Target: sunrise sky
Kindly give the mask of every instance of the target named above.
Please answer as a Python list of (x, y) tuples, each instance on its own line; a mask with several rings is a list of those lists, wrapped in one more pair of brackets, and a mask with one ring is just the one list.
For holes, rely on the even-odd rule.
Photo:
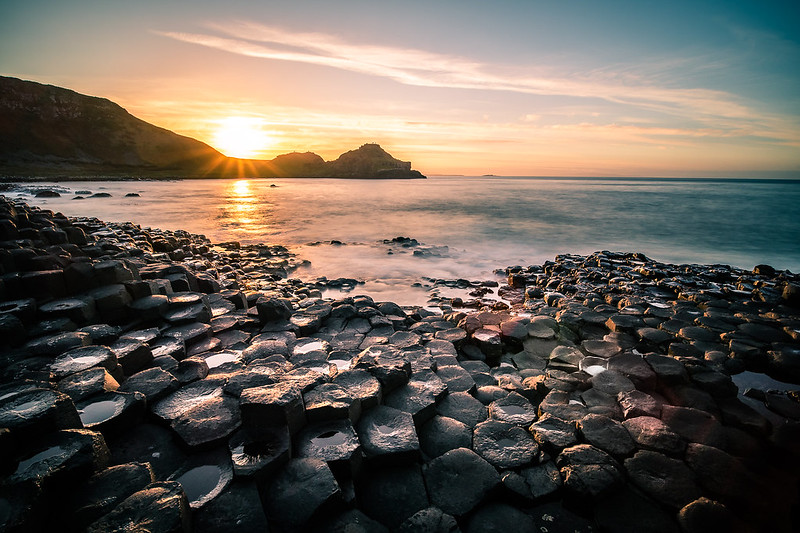
[(345, 0), (231, 1), (0, 0), (0, 74), (64, 87), (113, 100), (141, 119), (208, 143), (228, 154), (267, 159), (291, 151), (314, 151), (329, 160), (366, 142), (376, 142), (426, 174), (726, 176), (800, 176), (800, 2), (737, 1), (485, 1), (455, 0), (351, 1)]

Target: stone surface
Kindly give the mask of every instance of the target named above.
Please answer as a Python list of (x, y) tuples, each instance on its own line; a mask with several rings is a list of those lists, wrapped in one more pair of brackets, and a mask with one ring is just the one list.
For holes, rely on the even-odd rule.
[(357, 484), (357, 495), (365, 513), (373, 519), (393, 530), (420, 511), (429, 507), (430, 503), (425, 488), (422, 473), (418, 465), (383, 467), (366, 471)]
[(183, 533), (191, 530), (191, 518), (186, 497), (180, 484), (175, 482), (165, 481), (160, 481), (151, 484), (122, 501), (114, 510), (92, 524), (86, 531), (93, 533), (120, 532), (133, 530), (146, 531), (157, 531), (167, 533)]
[(521, 427), (510, 423), (491, 419), (477, 425), (474, 430), (473, 437), (473, 449), (482, 457), (498, 469), (515, 468), (525, 466), (533, 462), (539, 451), (537, 443), (528, 431)]
[(457, 517), (466, 514), (477, 506), (500, 482), (500, 478), (494, 467), (474, 452), (465, 448), (460, 448), (448, 452), (428, 463), (424, 470), (425, 482), (432, 504), (446, 513)]
[(679, 509), (700, 496), (700, 492), (695, 482), (695, 475), (684, 462), (678, 459), (668, 457), (664, 454), (648, 450), (637, 451), (634, 456), (625, 461), (625, 468), (633, 484), (660, 503), (673, 508)]
[(357, 433), (363, 449), (370, 462), (376, 464), (403, 464), (412, 462), (418, 457), (420, 450), (418, 439), (412, 416), (408, 413), (386, 406), (378, 406), (364, 413), (357, 426)]
[(341, 499), (341, 492), (339, 486), (330, 469), (324, 461), (312, 458), (293, 458), (276, 475), (269, 485), (266, 509), (269, 522), (276, 524), (279, 529), (299, 530), (308, 526), (315, 517), (321, 516)]

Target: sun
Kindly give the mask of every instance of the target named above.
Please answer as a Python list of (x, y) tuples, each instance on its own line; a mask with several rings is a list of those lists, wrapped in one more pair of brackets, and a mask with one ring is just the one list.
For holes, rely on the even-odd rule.
[(216, 148), (229, 157), (242, 158), (253, 158), (261, 151), (265, 149), (271, 144), (272, 140), (268, 133), (263, 130), (264, 121), (262, 119), (245, 117), (227, 117), (219, 122), (216, 130), (213, 135), (213, 144)]

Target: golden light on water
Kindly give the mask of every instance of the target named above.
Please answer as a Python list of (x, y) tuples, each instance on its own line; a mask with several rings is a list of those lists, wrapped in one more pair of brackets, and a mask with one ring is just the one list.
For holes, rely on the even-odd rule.
[(273, 140), (269, 134), (263, 129), (264, 123), (263, 119), (231, 116), (221, 120), (213, 135), (213, 146), (229, 157), (242, 158), (255, 158), (261, 152), (270, 148)]
[(254, 215), (257, 208), (256, 202), (256, 198), (251, 189), (251, 183), (246, 180), (238, 180), (232, 183), (229, 195), (229, 203), (228, 207), (230, 210), (229, 216), (245, 229), (249, 226), (251, 226), (255, 223)]

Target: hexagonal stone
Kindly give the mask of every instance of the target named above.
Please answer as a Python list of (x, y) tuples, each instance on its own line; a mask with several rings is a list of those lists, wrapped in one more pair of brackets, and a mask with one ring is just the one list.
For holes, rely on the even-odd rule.
[(530, 499), (537, 500), (549, 496), (555, 493), (564, 485), (559, 470), (551, 460), (543, 464), (527, 467), (519, 471), (525, 482)]
[(622, 349), (617, 343), (601, 340), (584, 340), (581, 345), (583, 349), (588, 355), (595, 356), (605, 359), (609, 358), (620, 353)]
[(268, 525), (256, 484), (257, 483), (234, 481), (227, 489), (207, 504), (193, 513), (193, 519), (194, 531), (206, 533), (225, 533), (229, 531), (232, 523), (243, 531), (268, 531)]
[(638, 390), (620, 392), (617, 396), (617, 400), (622, 409), (623, 417), (627, 419), (641, 416), (660, 417), (662, 406), (660, 402), (650, 395)]
[(161, 531), (167, 533), (177, 533), (190, 530), (191, 524), (191, 517), (188, 502), (182, 487), (179, 483), (172, 481), (161, 481), (150, 484), (144, 489), (135, 493), (124, 500), (111, 512), (93, 523), (86, 531), (93, 533), (103, 533), (111, 531), (137, 530), (144, 531)]
[(419, 456), (420, 448), (412, 416), (408, 413), (386, 406), (378, 406), (364, 413), (357, 426), (359, 439), (367, 457), (373, 464), (400, 464), (414, 461)]
[(476, 388), (475, 382), (470, 374), (460, 366), (456, 365), (447, 365), (445, 366), (438, 366), (436, 370), (436, 374), (446, 386), (448, 391), (453, 392), (466, 392), (471, 394), (475, 392)]
[(633, 484), (662, 504), (678, 509), (694, 500), (700, 496), (700, 492), (695, 482), (695, 475), (684, 462), (654, 451), (642, 450), (625, 461), (625, 467)]
[(358, 509), (352, 509), (343, 512), (322, 526), (318, 531), (321, 533), (389, 533), (389, 529), (377, 521), (372, 519)]
[(305, 410), (300, 389), (291, 383), (282, 382), (274, 384), (244, 389), (240, 397), (241, 414), (244, 425), (252, 427), (257, 427), (263, 425), (284, 425), (288, 427), (290, 432), (294, 434), (306, 424)]
[(527, 465), (535, 460), (539, 452), (539, 448), (535, 440), (524, 428), (505, 422), (490, 419), (477, 425), (474, 430), (473, 437), (473, 449), (496, 468), (515, 468)]
[(75, 406), (70, 398), (65, 394), (50, 390), (27, 387), (17, 394), (6, 393), (0, 403), (0, 427), (8, 428), (14, 440), (21, 443), (30, 438), (60, 429), (81, 428), (82, 424)]
[(284, 529), (297, 531), (307, 526), (314, 518), (323, 514), (327, 508), (342, 498), (340, 488), (327, 463), (319, 459), (307, 458), (296, 458), (290, 460), (276, 475), (269, 486), (265, 506), (269, 521), (277, 524)]
[(298, 457), (311, 457), (321, 459), (327, 462), (333, 472), (339, 472), (348, 476), (355, 474), (361, 463), (360, 442), (349, 419), (322, 422), (311, 424), (299, 432), (295, 440), (295, 448)]
[(685, 407), (665, 405), (662, 409), (661, 419), (670, 429), (678, 434), (685, 440), (722, 449), (727, 445), (727, 439), (725, 429), (719, 421), (710, 414), (704, 411)]
[(379, 381), (371, 374), (367, 371), (362, 369), (354, 369), (341, 372), (333, 378), (333, 383), (337, 384), (345, 388), (350, 395), (356, 400), (360, 402), (362, 410), (367, 410), (380, 404), (382, 397), (382, 389)]
[(458, 448), (472, 448), (472, 430), (465, 424), (455, 419), (436, 415), (419, 429), (419, 438), (421, 449), (428, 457), (433, 458), (437, 457), (451, 450)]
[(57, 357), (50, 366), (50, 369), (56, 379), (60, 379), (95, 366), (99, 366), (104, 368), (113, 374), (118, 366), (117, 358), (113, 351), (104, 346), (86, 346), (70, 350)]
[(234, 398), (224, 394), (206, 400), (193, 406), (171, 421), (171, 427), (187, 446), (194, 448), (208, 448), (226, 440), (241, 424), (239, 402)]
[(98, 432), (81, 429), (67, 429), (50, 433), (30, 447), (18, 462), (16, 469), (6, 477), (6, 484), (13, 485), (24, 483), (65, 484), (74, 483), (87, 477), (92, 473), (108, 465), (110, 459), (110, 455), (103, 436)]
[(228, 443), (235, 475), (244, 478), (254, 478), (259, 481), (265, 480), (287, 462), (291, 456), (291, 448), (290, 435), (286, 426), (264, 426), (255, 428), (243, 428), (232, 435)]
[(357, 421), (361, 413), (361, 403), (354, 399), (346, 388), (334, 383), (323, 383), (303, 394), (306, 415), (309, 422), (319, 422), (337, 419), (348, 419), (352, 422)]
[(683, 507), (678, 514), (678, 522), (683, 532), (690, 533), (701, 533), (714, 530), (723, 531), (746, 531), (745, 525), (731, 511), (722, 504), (704, 497), (701, 497)]
[(537, 533), (540, 531), (536, 526), (534, 519), (529, 515), (510, 505), (501, 503), (490, 503), (479, 508), (470, 518), (465, 531), (467, 533), (501, 533), (511, 531), (523, 533)]
[(636, 448), (635, 444), (629, 433), (622, 424), (614, 420), (604, 416), (596, 414), (588, 414), (578, 422), (577, 427), (586, 442), (611, 454), (617, 456), (626, 456), (633, 452)]
[(565, 448), (569, 447), (577, 443), (577, 437), (575, 424), (561, 419), (550, 414), (545, 414), (535, 423), (530, 426), (530, 431), (538, 444), (544, 449), (555, 455)]
[(434, 459), (427, 464), (424, 470), (425, 483), (432, 503), (444, 512), (456, 516), (465, 515), (473, 509), (486, 498), (491, 491), (500, 484), (500, 477), (494, 467), (473, 451), (465, 448), (460, 448), (448, 452), (441, 456)]
[(429, 507), (419, 511), (404, 521), (397, 530), (397, 533), (414, 533), (419, 531), (423, 531), (433, 533), (452, 533), (458, 531), (458, 525), (454, 517), (443, 512), (436, 507)]
[(657, 376), (649, 364), (639, 355), (631, 353), (624, 353), (611, 357), (608, 361), (608, 369), (618, 371), (630, 379), (639, 389), (646, 390), (651, 390), (655, 388), (657, 381)]
[(113, 391), (90, 397), (76, 404), (81, 421), (85, 428), (100, 431), (107, 435), (111, 433), (117, 432), (137, 424), (142, 418), (146, 408), (146, 398), (140, 393), (124, 393)]
[(526, 427), (533, 423), (537, 419), (536, 409), (527, 398), (515, 392), (512, 392), (502, 398), (494, 401), (488, 405), (489, 417), (498, 420)]
[(378, 469), (368, 469), (361, 477), (356, 486), (357, 496), (361, 507), (367, 515), (392, 529), (396, 528), (406, 520), (421, 510), (430, 506), (421, 470), (418, 465), (414, 465), (386, 467)]
[(385, 393), (398, 387), (407, 382), (411, 374), (411, 364), (407, 357), (399, 350), (391, 346), (372, 346), (361, 352), (353, 361), (352, 368), (357, 369), (365, 369), (378, 379)]
[(610, 456), (598, 448), (587, 444), (581, 444), (565, 449), (556, 459), (556, 465), (560, 468), (565, 488), (574, 496), (582, 499), (595, 498), (615, 488), (623, 483), (624, 477), (619, 463)]
[(151, 406), (151, 410), (156, 417), (167, 423), (181, 416), (187, 411), (193, 407), (213, 398), (221, 397), (223, 393), (222, 387), (217, 384), (203, 381), (200, 381), (183, 387), (155, 404)]
[(225, 451), (217, 451), (193, 455), (183, 466), (170, 476), (170, 480), (176, 481), (182, 485), (191, 508), (196, 510), (204, 506), (222, 493), (233, 480), (233, 469), (230, 458)]
[(658, 418), (645, 416), (641, 416), (625, 420), (622, 423), (638, 446), (652, 450), (674, 455), (679, 454), (685, 449), (685, 444), (678, 434), (672, 431)]
[(467, 425), (468, 427), (473, 428), (479, 423), (487, 419), (488, 415), (487, 408), (479, 401), (467, 393), (463, 392), (450, 393), (441, 401), (437, 407), (437, 413), (442, 416), (453, 418)]
[(138, 392), (145, 395), (148, 404), (154, 403), (160, 400), (176, 390), (179, 385), (178, 381), (168, 372), (160, 368), (154, 367), (137, 373), (129, 377), (118, 390), (121, 392)]

